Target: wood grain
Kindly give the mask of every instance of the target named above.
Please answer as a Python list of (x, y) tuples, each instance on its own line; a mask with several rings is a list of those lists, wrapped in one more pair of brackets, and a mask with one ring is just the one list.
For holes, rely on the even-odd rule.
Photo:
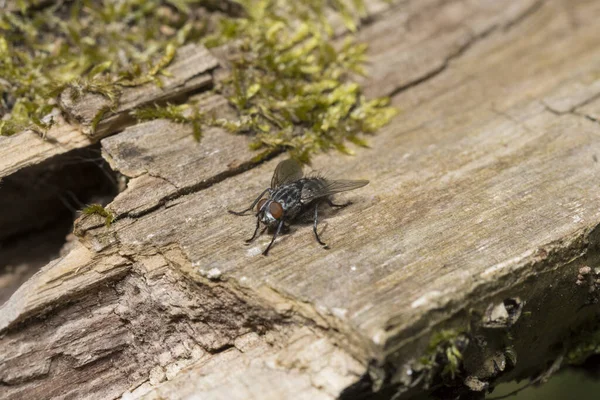
[[(325, 251), (315, 242), (311, 225), (295, 225), (275, 243), (268, 258), (260, 254), (270, 239), (267, 234), (248, 247), (242, 241), (251, 235), (255, 220), (229, 215), (226, 210), (243, 208), (269, 184), (272, 172), (284, 155), (255, 166), (246, 139), (210, 129), (197, 146), (184, 127), (159, 120), (137, 125), (102, 141), (103, 150), (112, 166), (131, 178), (128, 188), (109, 206), (120, 218), (108, 229), (98, 216), (81, 217), (75, 229), (82, 242), (70, 255), (40, 272), (1, 308), (0, 321), (5, 333), (0, 346), (10, 348), (41, 328), (34, 316), (60, 326), (67, 316), (46, 310), (63, 305), (63, 314), (83, 309), (101, 317), (102, 329), (125, 328), (110, 349), (90, 347), (99, 362), (87, 364), (82, 343), (93, 340), (87, 335), (42, 353), (14, 351), (0, 361), (0, 381), (9, 383), (12, 397), (64, 384), (60, 376), (89, 373), (78, 388), (92, 394), (98, 377), (107, 377), (117, 390), (103, 397), (146, 398), (201, 396), (208, 398), (290, 398), (290, 392), (311, 398), (338, 398), (345, 393), (359, 393), (359, 380), (369, 388), (409, 394), (427, 390), (415, 377), (416, 360), (426, 354), (431, 335), (441, 329), (469, 330), (473, 322), (490, 321), (486, 312), (511, 299), (524, 302), (523, 314), (510, 329), (512, 340), (487, 327), (480, 331), (489, 344), (466, 352), (461, 374), (469, 388), (517, 378), (533, 377), (558, 356), (557, 346), (573, 328), (596, 319), (591, 286), (576, 284), (582, 268), (599, 264), (600, 189), (596, 183), (600, 174), (599, 76), (600, 46), (598, 1), (563, 2), (517, 1), (506, 7), (490, 1), (402, 2), (364, 25), (358, 35), (371, 45), (371, 76), (363, 82), (369, 95), (389, 95), (402, 113), (353, 158), (332, 154), (316, 156), (313, 166), (334, 178), (370, 179), (370, 185), (338, 197), (354, 203), (343, 210), (323, 210), (321, 237), (331, 248)], [(490, 370), (493, 361), (510, 349), (519, 355), (515, 367)], [(89, 299), (101, 293), (107, 280), (118, 288), (94, 307)], [(322, 352), (338, 366), (320, 366), (314, 356)], [(299, 335), (301, 347), (314, 349), (301, 356), (291, 337)], [(66, 349), (72, 355), (52, 367), (57, 353)], [(92, 320), (74, 315), (74, 325), (89, 327)], [(27, 342), (31, 349), (39, 349), (51, 340), (46, 337), (38, 343)], [(251, 337), (254, 345), (241, 350), (236, 343)], [(228, 371), (241, 365), (242, 374), (228, 379)], [(35, 354), (35, 370), (22, 367)], [(158, 332), (140, 336), (136, 329)], [(61, 295), (73, 299), (66, 306)]]

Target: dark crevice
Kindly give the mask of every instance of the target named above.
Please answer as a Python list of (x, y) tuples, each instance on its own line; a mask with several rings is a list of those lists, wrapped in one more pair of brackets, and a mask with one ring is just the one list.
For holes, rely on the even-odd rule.
[(212, 355), (216, 355), (224, 352), (231, 349), (235, 349), (235, 346), (232, 344), (228, 343), (216, 349), (208, 349), (207, 352)]
[(48, 262), (61, 255), (61, 250), (68, 241), (67, 237), (72, 230), (73, 222), (80, 210), (90, 203), (108, 204), (118, 193), (118, 177), (110, 168), (100, 154), (99, 145), (71, 151), (51, 158), (37, 165), (23, 169), (3, 179), (0, 186), (0, 274), (3, 283), (0, 287), (0, 305), (20, 286), (20, 284)]
[(23, 169), (3, 179), (0, 189), (0, 245), (6, 242), (34, 232), (42, 231), (66, 220), (72, 221), (78, 211), (90, 203), (108, 204), (118, 193), (118, 178), (100, 154), (99, 145), (89, 147), (71, 151), (51, 158), (37, 165)]
[[(338, 400), (385, 400), (394, 398), (397, 394), (406, 392), (406, 388), (401, 392), (402, 388), (399, 384), (390, 382), (390, 378), (394, 372), (394, 367), (390, 364), (386, 364), (382, 367), (376, 367), (376, 362), (373, 361), (369, 367), (369, 371), (364, 374), (354, 383), (345, 388), (339, 395)], [(384, 376), (382, 382), (376, 383), (378, 373), (373, 374), (372, 371), (379, 369)], [(382, 387), (377, 388), (380, 384)]]
[(67, 239), (72, 227), (72, 221), (64, 220), (56, 223), (44, 230), (29, 233), (0, 243), (0, 282), (0, 305), (5, 303), (16, 289), (42, 267), (52, 260), (62, 255)]

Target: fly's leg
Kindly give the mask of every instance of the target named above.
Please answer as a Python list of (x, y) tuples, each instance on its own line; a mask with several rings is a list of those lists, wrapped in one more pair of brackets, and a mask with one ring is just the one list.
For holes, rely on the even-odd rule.
[(316, 204), (315, 207), (314, 217), (313, 230), (314, 234), (316, 239), (319, 244), (325, 247), (327, 246), (326, 243), (322, 242), (319, 237), (317, 230), (318, 218), (318, 204)]
[(341, 204), (336, 204), (332, 202), (328, 197), (326, 200), (326, 201), (329, 206), (333, 207), (342, 208), (348, 206), (352, 204), (352, 202), (349, 202)]
[(284, 222), (283, 218), (282, 216), (281, 221), (280, 221), (276, 231), (273, 236), (271, 241), (267, 247), (263, 252), (262, 254), (266, 257), (268, 253), (275, 240), (278, 235), (279, 234)]
[[(246, 240), (245, 241), (246, 244), (248, 244), (252, 242), (257, 236), (257, 233), (259, 229), (260, 225), (260, 219), (261, 218), (257, 217), (256, 227), (254, 232), (251, 238)], [(261, 235), (264, 231), (264, 228), (262, 232), (261, 230)], [(265, 228), (266, 230), (266, 227)]]
[(250, 206), (250, 207), (242, 211), (236, 211), (228, 210), (228, 212), (235, 215), (242, 216), (247, 212), (253, 209), (254, 207), (260, 200), (269, 190), (269, 188), (267, 188), (256, 198)]

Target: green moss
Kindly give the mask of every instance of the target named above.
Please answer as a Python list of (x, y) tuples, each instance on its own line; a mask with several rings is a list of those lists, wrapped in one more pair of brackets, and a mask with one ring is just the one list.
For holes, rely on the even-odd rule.
[[(346, 145), (347, 140), (359, 146), (368, 145), (361, 134), (371, 134), (384, 125), (397, 113), (389, 106), (387, 99), (366, 100), (355, 78), (364, 73), (364, 67), (366, 46), (349, 39), (340, 44), (334, 42), (331, 26), (325, 18), (324, 1), (296, 2), (279, 0), (241, 1), (246, 10), (246, 18), (223, 20), (219, 33), (206, 41), (211, 44), (215, 37), (237, 41), (240, 51), (230, 60), (232, 73), (218, 89), (240, 113), (240, 119), (221, 124), (234, 133), (252, 132), (255, 136), (251, 148), (267, 153), (287, 150), (292, 158), (308, 163), (312, 154), (333, 149), (349, 154), (353, 153)], [(333, 8), (340, 13), (351, 32), (356, 29), (357, 16), (363, 11), (362, 2), (355, 2), (354, 7), (345, 6), (343, 2), (333, 2)]]
[(193, 135), (197, 142), (201, 140), (204, 125), (211, 124), (205, 116), (205, 114), (201, 112), (196, 108), (186, 104), (178, 105), (168, 104), (165, 106), (158, 106), (158, 105), (139, 108), (133, 111), (132, 115), (140, 121), (144, 121), (158, 119), (166, 119), (177, 123), (186, 124), (192, 125)]
[(197, 0), (183, 0), (171, 1), (147, 0), (106, 1), (77, 0), (68, 2), (58, 2), (44, 8), (29, 11), (29, 2), (21, 2), (20, 12), (4, 12), (0, 17), (0, 135), (10, 135), (27, 128), (46, 130), (54, 122), (45, 118), (56, 105), (55, 99), (58, 92), (70, 86), (76, 93), (91, 92), (100, 93), (110, 99), (113, 104), (117, 103), (121, 87), (138, 85), (150, 82), (160, 83), (160, 73), (173, 59), (177, 47), (190, 40), (198, 40), (205, 28), (205, 19), (201, 13), (192, 10), (191, 5), (201, 3)]
[(206, 10), (233, 8), (205, 0), (143, 0), (106, 1), (77, 0), (70, 2), (60, 2), (31, 12), (24, 1), (20, 12), (4, 13), (0, 21), (0, 134), (9, 135), (27, 128), (45, 131), (54, 122), (48, 116), (56, 104), (56, 95), (67, 88), (75, 98), (86, 92), (99, 93), (110, 100), (110, 106), (98, 113), (92, 124), (97, 125), (107, 112), (117, 106), (122, 88), (150, 83), (161, 85), (161, 75), (174, 58), (178, 47), (187, 42), (201, 42), (210, 47), (227, 43), (231, 47), (230, 74), (215, 90), (225, 96), (238, 112), (239, 118), (231, 120), (208, 119), (199, 109), (186, 114), (172, 105), (135, 111), (139, 119), (163, 117), (192, 125), (195, 138), (199, 139), (205, 125), (218, 125), (232, 132), (253, 135), (252, 148), (258, 151), (257, 159), (278, 151), (288, 151), (293, 158), (307, 163), (313, 154), (334, 149), (351, 155), (348, 142), (367, 147), (364, 135), (372, 134), (390, 120), (396, 112), (385, 99), (366, 100), (356, 78), (364, 73), (366, 45), (357, 43), (352, 37), (342, 42), (334, 40), (334, 30), (330, 22), (332, 11), (351, 33), (356, 31), (358, 22), (365, 12), (363, 0), (343, 1), (241, 0), (230, 3), (239, 9), (234, 17)]
[(600, 354), (600, 330), (597, 326), (596, 329), (587, 330), (583, 330), (572, 340), (572, 344), (566, 355), (566, 360), (571, 364), (578, 365), (583, 363), (589, 357), (593, 355)]
[(105, 219), (105, 226), (108, 227), (114, 222), (115, 218), (113, 213), (105, 209), (102, 205), (98, 204), (91, 204), (82, 210), (82, 213), (86, 215), (99, 215)]
[(423, 368), (431, 372), (436, 372), (431, 375), (430, 381), (438, 372), (442, 379), (454, 380), (459, 373), (462, 363), (463, 357), (462, 352), (466, 347), (468, 340), (466, 336), (462, 333), (452, 329), (446, 329), (434, 333), (431, 337), (426, 354), (419, 361)]

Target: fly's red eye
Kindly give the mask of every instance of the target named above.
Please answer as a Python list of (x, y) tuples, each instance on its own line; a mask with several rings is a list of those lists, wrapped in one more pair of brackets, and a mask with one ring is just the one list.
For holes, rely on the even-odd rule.
[(256, 211), (257, 210), (258, 213), (262, 208), (265, 203), (266, 203), (267, 199), (262, 199), (258, 202), (257, 207)]
[(269, 207), (269, 211), (273, 218), (278, 219), (282, 217), (283, 213), (283, 209), (280, 203), (274, 202), (272, 202)]

